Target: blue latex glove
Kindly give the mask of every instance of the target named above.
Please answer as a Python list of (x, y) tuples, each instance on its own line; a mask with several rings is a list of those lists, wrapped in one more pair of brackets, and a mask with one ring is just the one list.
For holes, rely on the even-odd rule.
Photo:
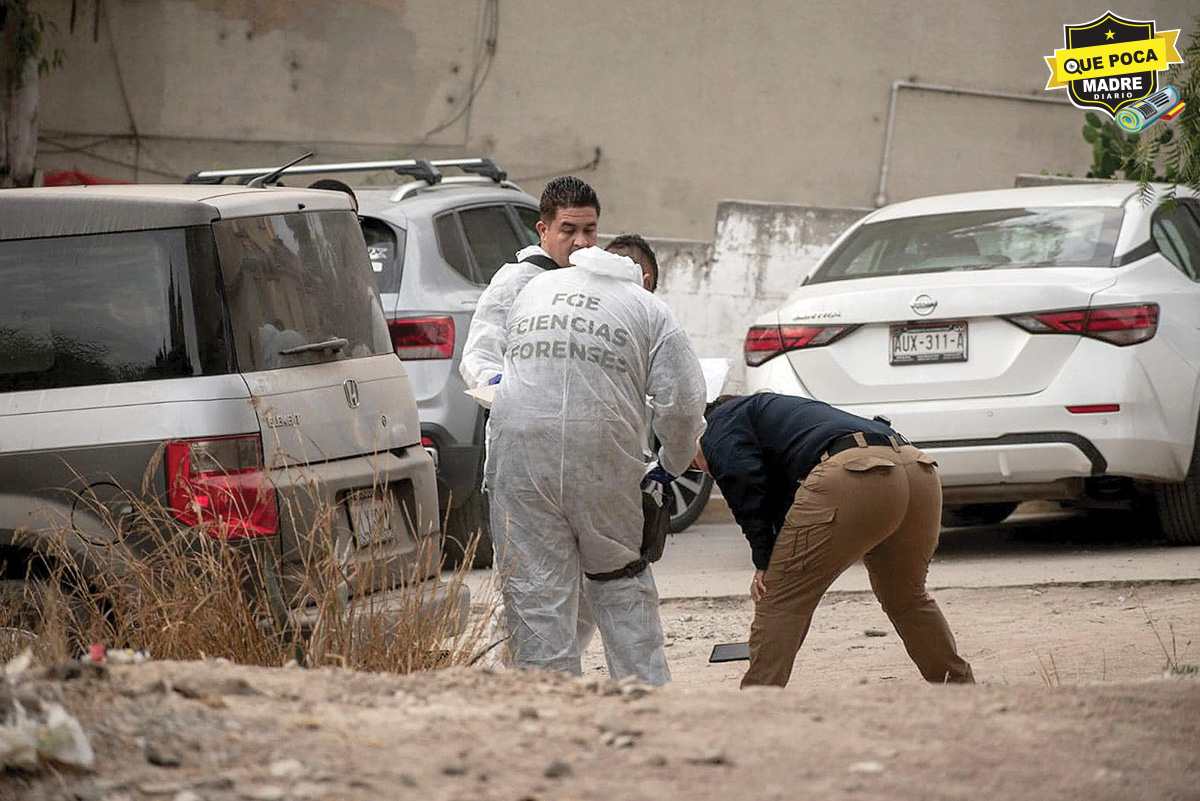
[(661, 465), (657, 465), (645, 474), (644, 481), (651, 480), (659, 482), (665, 487), (675, 480), (676, 477), (667, 472)]
[(490, 378), (486, 385), (495, 385), (500, 383), (502, 377), (500, 373)]

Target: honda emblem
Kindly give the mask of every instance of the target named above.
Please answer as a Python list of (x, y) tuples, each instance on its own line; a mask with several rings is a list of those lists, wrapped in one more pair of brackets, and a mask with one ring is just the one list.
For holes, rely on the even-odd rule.
[(343, 384), (343, 388), (348, 406), (353, 409), (359, 407), (360, 403), (360, 398), (357, 383), (354, 379), (346, 379)]

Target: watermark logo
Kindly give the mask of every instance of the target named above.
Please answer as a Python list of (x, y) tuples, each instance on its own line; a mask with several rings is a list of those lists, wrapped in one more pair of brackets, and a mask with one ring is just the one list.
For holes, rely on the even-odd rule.
[(1128, 133), (1137, 133), (1158, 119), (1169, 120), (1175, 117), (1186, 105), (1181, 101), (1178, 91), (1172, 87), (1166, 86), (1143, 101), (1118, 111), (1115, 118), (1118, 125)]
[[(1064, 26), (1064, 47), (1046, 58), (1051, 74), (1046, 90), (1066, 88), (1074, 106), (1085, 109), (1099, 109), (1117, 120), (1125, 130), (1139, 130), (1160, 117), (1177, 114), (1182, 107), (1177, 91), (1168, 86), (1159, 91), (1158, 72), (1183, 61), (1174, 46), (1180, 30), (1155, 31), (1155, 21), (1125, 20), (1110, 11), (1087, 23)], [(1119, 115), (1127, 108), (1133, 112), (1122, 121)]]

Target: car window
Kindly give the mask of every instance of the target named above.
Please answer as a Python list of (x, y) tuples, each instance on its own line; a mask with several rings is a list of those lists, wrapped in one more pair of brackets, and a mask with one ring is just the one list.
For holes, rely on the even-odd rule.
[(443, 259), (454, 269), (469, 281), (477, 282), (463, 239), (456, 213), (450, 212), (434, 219), (435, 233)]
[(823, 262), (808, 284), (868, 277), (965, 270), (1061, 267), (1110, 266), (1123, 212), (1117, 209), (1076, 207), (973, 211), (890, 220), (863, 225)]
[[(362, 233), (356, 216), (349, 211), (281, 214), (219, 221), (213, 225), (234, 338), (238, 366), (244, 371), (274, 369), (331, 360), (388, 353), (392, 350)], [(349, 343), (341, 349), (282, 354), (281, 350), (343, 337)]]
[(469, 246), (474, 257), (481, 283), (487, 283), (504, 264), (514, 260), (516, 252), (526, 244), (519, 237), (511, 222), (504, 205), (470, 208), (459, 211), (459, 217)]
[(370, 218), (359, 218), (366, 244), (369, 259), (378, 290), (385, 293), (395, 293), (399, 291), (403, 263), (406, 232), (402, 229), (394, 228), (381, 220)]
[(540, 218), (540, 212), (536, 209), (525, 206), (515, 206), (514, 208), (521, 225), (522, 231), (526, 236), (526, 240), (527, 244), (537, 244), (540, 240), (536, 227), (536, 224)]
[(875, 271), (880, 256), (888, 244), (881, 238), (861, 249), (846, 265), (846, 274), (855, 276), (869, 274)]
[(0, 369), (0, 391), (17, 391), (174, 378), (230, 371), (210, 228), (154, 230), (0, 242)]
[(1200, 280), (1200, 227), (1193, 204), (1181, 201), (1168, 211), (1157, 214), (1152, 225), (1152, 238), (1162, 254), (1192, 280)]

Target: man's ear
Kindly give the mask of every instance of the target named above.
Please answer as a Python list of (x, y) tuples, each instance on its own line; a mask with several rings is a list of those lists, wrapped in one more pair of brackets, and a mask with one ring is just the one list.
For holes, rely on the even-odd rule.
[(643, 273), (643, 285), (646, 290), (653, 292), (653, 285), (652, 287), (653, 277), (647, 273)]
[(549, 229), (545, 222), (539, 219), (535, 224), (535, 229), (538, 234), (540, 239), (544, 241), (547, 235)]

